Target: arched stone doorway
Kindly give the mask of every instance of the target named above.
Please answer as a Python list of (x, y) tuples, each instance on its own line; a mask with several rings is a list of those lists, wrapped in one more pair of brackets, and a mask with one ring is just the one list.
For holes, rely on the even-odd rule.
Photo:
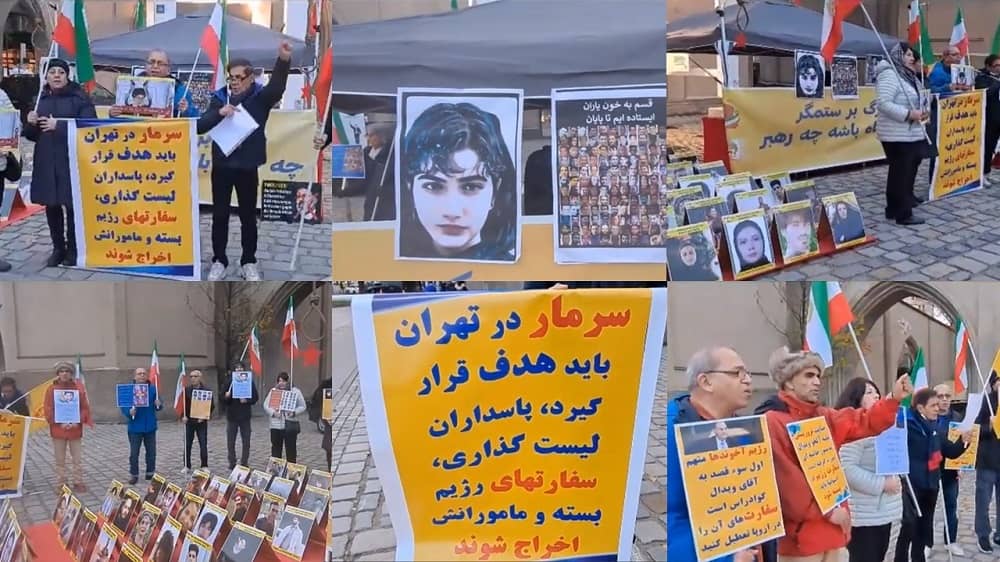
[[(937, 307), (946, 317), (949, 329), (953, 329), (956, 319), (960, 317), (970, 319), (970, 315), (962, 313), (952, 299), (933, 283), (921, 282), (885, 282), (872, 285), (858, 295), (850, 295), (851, 307), (857, 322), (869, 329), (874, 326), (895, 306), (908, 297), (915, 297), (926, 301)], [(929, 344), (908, 336), (898, 346), (885, 348), (882, 354), (884, 361), (874, 365), (870, 356), (866, 356), (874, 381), (885, 391), (889, 390), (898, 366), (912, 366), (918, 347)], [(848, 380), (856, 376), (865, 376), (864, 370), (855, 350), (851, 349), (844, 363), (836, 368), (825, 386), (827, 403), (833, 403)], [(863, 349), (871, 333), (867, 330), (858, 336)], [(978, 381), (970, 380), (971, 388), (978, 388)], [(969, 368), (970, 379), (975, 379), (971, 364)], [(939, 375), (931, 382), (941, 382)]]

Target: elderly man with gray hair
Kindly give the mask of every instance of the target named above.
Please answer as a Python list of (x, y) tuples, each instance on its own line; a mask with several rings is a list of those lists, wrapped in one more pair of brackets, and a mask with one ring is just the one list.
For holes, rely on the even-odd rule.
[[(365, 197), (363, 214), (365, 221), (395, 220), (396, 214), (394, 188), (395, 184), (394, 167), (390, 158), (395, 129), (394, 123), (369, 123), (366, 128), (366, 133), (368, 146), (364, 148), (365, 173), (364, 186)], [(330, 110), (323, 132), (314, 136), (314, 146), (319, 150), (325, 149), (333, 141), (333, 111)]]
[(780, 499), (786, 535), (778, 540), (778, 562), (838, 562), (847, 556), (846, 548), (851, 527), (851, 515), (846, 501), (824, 515), (814, 498), (787, 431), (788, 423), (824, 416), (837, 451), (844, 444), (880, 434), (894, 424), (901, 401), (911, 394), (912, 386), (908, 375), (900, 376), (895, 382), (892, 395), (877, 402), (871, 409), (854, 408), (832, 409), (820, 404), (824, 362), (818, 354), (807, 351), (792, 352), (785, 346), (775, 351), (770, 358), (770, 376), (780, 392), (765, 401), (754, 413), (765, 415), (771, 440), (777, 481), (781, 482)]
[[(173, 117), (199, 118), (199, 111), (195, 104), (187, 83), (182, 83), (171, 76), (171, 61), (165, 49), (156, 48), (149, 51), (146, 58), (145, 69), (138, 75), (156, 78), (168, 78), (175, 81), (174, 92)], [(113, 105), (109, 111), (110, 117), (117, 117), (121, 115), (121, 108)]]
[[(696, 560), (693, 531), (682, 481), (679, 476), (681, 468), (674, 425), (734, 418), (740, 410), (747, 407), (752, 393), (751, 384), (751, 375), (738, 353), (730, 348), (722, 346), (710, 346), (697, 351), (689, 360), (686, 372), (688, 383), (688, 392), (671, 400), (667, 410), (667, 472), (670, 476), (667, 483), (667, 533), (670, 538), (667, 542), (668, 560)], [(754, 562), (756, 549), (718, 558), (712, 562)]]

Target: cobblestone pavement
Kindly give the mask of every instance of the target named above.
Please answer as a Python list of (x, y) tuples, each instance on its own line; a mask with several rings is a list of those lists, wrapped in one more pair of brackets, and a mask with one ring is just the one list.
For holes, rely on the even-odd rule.
[[(128, 441), (125, 424), (101, 424), (93, 428), (85, 428), (82, 450), (84, 474), (89, 491), (77, 494), (85, 506), (93, 510), (99, 509), (105, 492), (113, 478), (126, 483), (128, 476)], [(47, 430), (30, 437), (25, 473), (26, 483), (24, 497), (11, 501), (20, 520), (27, 526), (48, 520), (55, 506), (56, 478), (52, 464), (53, 454)], [(182, 424), (172, 420), (161, 420), (157, 436), (157, 471), (176, 483), (187, 482), (180, 472), (183, 467), (184, 433)], [(209, 422), (208, 441), (210, 470), (229, 476), (226, 447), (226, 423), (224, 419), (215, 419)], [(315, 430), (315, 425), (303, 424), (298, 440), (298, 462), (322, 470), (325, 463), (325, 453), (321, 447), (322, 434)], [(267, 419), (261, 415), (253, 418), (250, 461), (253, 468), (263, 469), (270, 454), (269, 428)], [(144, 450), (140, 455), (140, 472), (145, 471)], [(193, 462), (198, 463), (197, 441), (193, 451)], [(141, 491), (145, 481), (141, 479), (137, 485)], [(237, 440), (237, 454), (241, 444)]]
[[(351, 561), (388, 561), (394, 559), (395, 540), (381, 486), (370, 450), (356, 367), (334, 404), (335, 417), (333, 425), (333, 458), (334, 480), (332, 512), (334, 533), (333, 558)], [(666, 406), (666, 360), (664, 356), (659, 374), (655, 404), (653, 421), (651, 425), (636, 525), (632, 559), (644, 561), (663, 561), (666, 557), (666, 532), (664, 523), (666, 474), (665, 422), (662, 414)]]
[[(927, 224), (916, 226), (900, 226), (884, 218), (884, 189), (888, 167), (880, 164), (850, 171), (813, 176), (820, 197), (853, 190), (861, 206), (867, 231), (879, 240), (876, 244), (819, 258), (757, 278), (790, 281), (813, 279), (862, 279), (908, 281), (949, 280), (954, 281), (1000, 279), (1000, 232), (982, 219), (1000, 215), (1000, 186), (943, 200), (923, 204), (915, 210), (916, 215), (925, 219)], [(668, 130), (668, 143), (678, 152), (694, 152), (700, 156), (703, 144), (699, 125), (689, 120), (670, 121), (677, 128)], [(926, 161), (918, 171), (915, 192), (923, 198), (928, 190), (928, 169)]]

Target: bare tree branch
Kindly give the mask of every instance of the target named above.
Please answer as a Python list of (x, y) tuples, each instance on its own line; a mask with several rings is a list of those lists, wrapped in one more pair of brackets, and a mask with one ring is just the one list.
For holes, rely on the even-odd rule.
[[(761, 302), (759, 290), (755, 290), (755, 301), (759, 311), (765, 320), (776, 332), (780, 334), (786, 339), (788, 339), (788, 335), (784, 329), (778, 326), (778, 324), (771, 319)], [(781, 287), (782, 283), (778, 282), (771, 282), (782, 303), (787, 305), (787, 302), (783, 294)]]

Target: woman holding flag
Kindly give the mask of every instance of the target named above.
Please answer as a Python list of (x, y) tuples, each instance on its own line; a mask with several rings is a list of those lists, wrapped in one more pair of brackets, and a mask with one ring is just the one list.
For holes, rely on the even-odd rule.
[[(148, 401), (146, 405), (120, 408), (127, 422), (127, 431), (130, 447), (129, 462), (130, 476), (128, 481), (131, 486), (138, 482), (139, 466), (138, 458), (141, 447), (145, 447), (145, 460), (146, 466), (145, 477), (147, 481), (151, 480), (155, 471), (157, 421), (156, 412), (162, 410), (162, 404), (158, 396), (158, 381), (156, 376), (151, 385), (149, 374), (145, 368), (135, 368), (133, 383), (137, 385), (148, 385)], [(154, 351), (154, 366), (156, 361)]]

